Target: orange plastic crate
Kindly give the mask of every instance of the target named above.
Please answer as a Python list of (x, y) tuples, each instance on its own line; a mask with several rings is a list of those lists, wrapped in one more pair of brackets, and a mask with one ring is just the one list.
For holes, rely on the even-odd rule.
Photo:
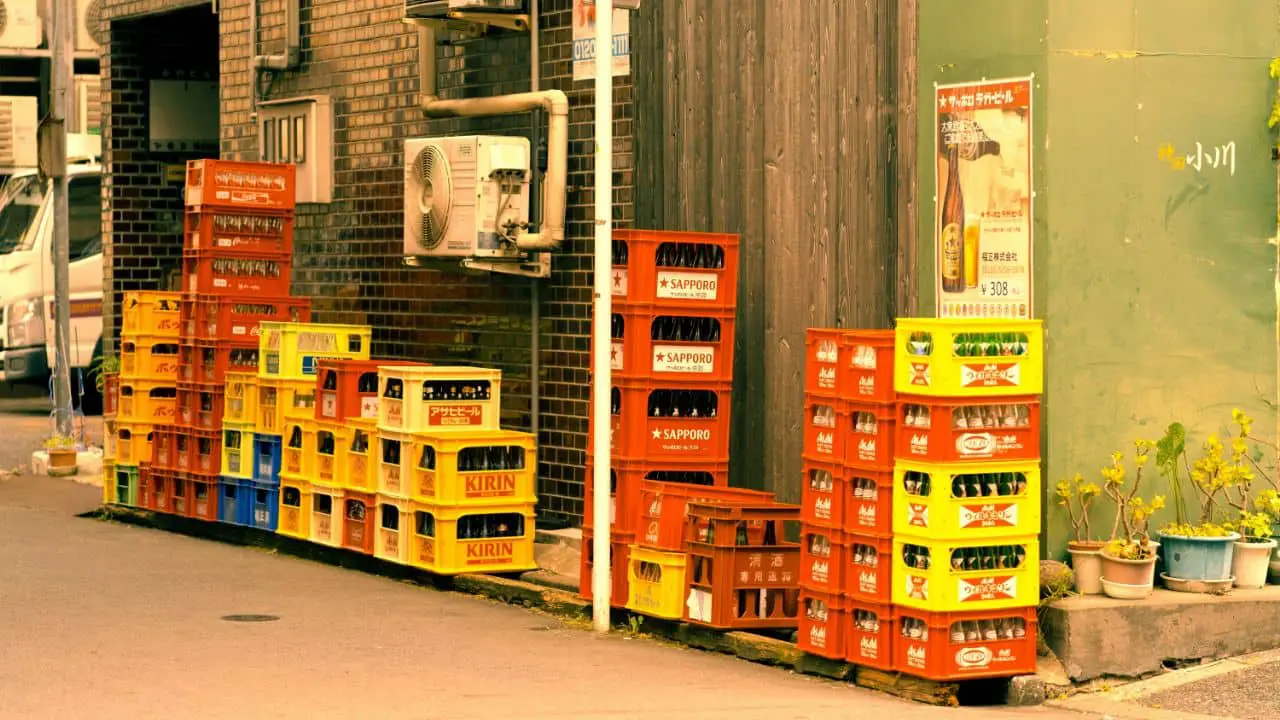
[(175, 435), (175, 469), (184, 472), (217, 475), (221, 469), (221, 432), (211, 430), (192, 430), (178, 429)]
[(148, 490), (150, 495), (146, 500), (148, 507), (156, 512), (176, 514), (173, 506), (174, 496), (175, 475), (172, 471), (152, 466), (149, 470)]
[(788, 535), (786, 524), (799, 522), (799, 507), (787, 505), (733, 506), (689, 503), (685, 539), (689, 554), (688, 579), (690, 589), (687, 604), (689, 622), (719, 629), (777, 629), (797, 627), (799, 608), (799, 573), (800, 545), (784, 540)]
[(420, 363), (397, 360), (374, 359), (366, 360), (346, 360), (330, 358), (319, 358), (316, 381), (317, 395), (316, 416), (318, 420), (345, 420), (349, 418), (358, 418), (376, 421), (378, 417), (379, 389), (378, 369), (380, 365), (411, 366), (429, 366), (429, 363)]
[(711, 309), (699, 310), (630, 305), (619, 309), (611, 317), (611, 368), (617, 378), (691, 381), (696, 382), (732, 382), (734, 360), (734, 311)]
[(731, 234), (643, 230), (615, 230), (613, 234), (612, 293), (616, 300), (629, 304), (657, 304), (664, 307), (733, 309), (736, 305), (738, 278), (739, 237)]
[[(774, 502), (774, 493), (744, 489), (655, 480), (642, 480), (639, 508), (642, 517), (639, 529), (638, 544), (654, 548), (670, 550), (683, 550), (688, 503), (695, 502), (735, 504), (740, 503), (754, 504)], [(727, 466), (722, 466), (718, 473), (727, 481)]]
[[(719, 463), (728, 462), (731, 395), (731, 383), (679, 383), (672, 381), (635, 381), (619, 380), (612, 389), (611, 446), (613, 456), (619, 460), (638, 461)], [(589, 432), (587, 457), (591, 457), (592, 432)]]
[(222, 419), (225, 405), (223, 399), (225, 387), (222, 383), (179, 383), (177, 390), (177, 423), (179, 427), (205, 431), (221, 431)]
[(345, 490), (342, 508), (343, 518), (342, 547), (365, 554), (373, 555), (377, 511), (376, 504), (376, 494)]
[(227, 380), (227, 373), (257, 373), (259, 361), (259, 352), (257, 344), (204, 340), (183, 343), (180, 354), (181, 362), (179, 379), (185, 382), (211, 383), (224, 384)]
[(893, 405), (849, 402), (844, 400), (811, 397), (806, 400), (803, 453), (808, 457), (829, 462), (836, 462), (877, 469), (892, 469), (894, 454), (894, 440), (895, 410)]
[(894, 656), (893, 668), (904, 673), (939, 681), (951, 681), (977, 678), (1008, 677), (1035, 673), (1037, 657), (1037, 625), (1036, 606), (1016, 609), (979, 612), (926, 612), (902, 608), (897, 609), (898, 638)]
[(267, 297), (287, 296), (290, 290), (291, 256), (281, 255), (274, 257), (215, 257), (200, 251), (188, 251), (184, 253), (183, 278), (183, 291), (188, 293), (239, 298), (258, 296)]
[(103, 383), (103, 417), (108, 418), (116, 416), (119, 410), (120, 377), (118, 373), (102, 373)]
[(899, 647), (899, 638), (896, 629), (898, 621), (895, 615), (896, 608), (886, 603), (866, 603), (852, 598), (848, 604), (849, 629), (846, 635), (846, 661), (859, 665), (885, 670), (895, 669), (896, 653)]
[(809, 329), (806, 338), (805, 392), (817, 396), (877, 403), (889, 403), (895, 400), (893, 377), (894, 330), (865, 330)]
[(847, 556), (850, 550), (848, 538), (842, 530), (806, 525), (802, 527), (800, 543), (800, 567), (799, 583), (802, 588), (825, 594), (838, 595), (844, 591), (844, 574), (849, 571)]
[(847, 651), (847, 638), (850, 628), (850, 617), (847, 600), (838, 594), (825, 593), (802, 587), (800, 591), (800, 610), (798, 620), (797, 644), (800, 649), (811, 654), (843, 661)]
[(311, 300), (304, 298), (254, 296), (241, 299), (223, 297), (218, 295), (188, 294), (183, 297), (181, 320), (182, 333), (188, 338), (195, 340), (213, 340), (258, 345), (260, 334), (259, 323), (263, 321), (277, 321), (308, 322), (311, 316)]
[(296, 192), (296, 167), (291, 164), (279, 164), (211, 159), (189, 160), (187, 164), (185, 191), (185, 205), (190, 208), (210, 209), (215, 208), (234, 208), (291, 210), (295, 208)]
[(904, 395), (900, 397), (897, 413), (897, 455), (902, 458), (930, 462), (946, 462), (980, 460), (1039, 460), (1041, 441), (1040, 399), (1033, 396), (994, 397), (978, 399), (943, 399)]
[(877, 537), (849, 534), (845, 536), (847, 547), (842, 558), (846, 564), (842, 571), (843, 593), (860, 601), (888, 604), (891, 600), (893, 573), (893, 540), (889, 537)]
[[(611, 569), (610, 576), (611, 589), (610, 606), (622, 609), (627, 604), (629, 592), (629, 582), (627, 570), (630, 556), (630, 548), (634, 541), (634, 535), (614, 532), (611, 537), (610, 552)], [(594, 559), (593, 533), (587, 529), (583, 529), (582, 548), (580, 559), (580, 577), (579, 596), (586, 600), (592, 600), (592, 583), (591, 576)]]
[(185, 516), (214, 523), (218, 520), (218, 504), (220, 491), (217, 473), (213, 474), (193, 473), (186, 473), (185, 477), (188, 493)]
[(248, 210), (225, 208), (209, 208), (201, 210), (190, 210), (185, 213), (184, 250), (197, 250), (215, 253), (228, 253), (236, 255), (275, 254), (291, 254), (293, 249), (294, 221), (293, 214), (288, 211), (261, 209)]
[[(642, 486), (646, 481), (669, 482), (679, 482), (697, 485), (728, 487), (728, 464), (669, 463), (619, 460), (614, 459), (610, 472), (610, 518), (615, 532), (621, 532), (636, 535), (641, 527), (644, 517), (641, 505)], [(585, 476), (583, 528), (592, 528), (594, 521), (594, 464), (588, 459)]]
[(892, 517), (893, 473), (888, 470), (875, 470), (847, 467), (837, 463), (823, 462), (806, 457), (804, 461), (804, 485), (802, 489), (802, 518), (804, 522), (823, 527), (843, 529), (869, 535), (886, 537), (892, 535)]

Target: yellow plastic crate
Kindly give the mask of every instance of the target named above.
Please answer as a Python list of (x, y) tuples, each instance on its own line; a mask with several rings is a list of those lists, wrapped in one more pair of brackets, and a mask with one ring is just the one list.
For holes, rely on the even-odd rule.
[(130, 465), (137, 465), (141, 463), (151, 463), (152, 457), (153, 425), (141, 423), (120, 423), (116, 435), (116, 460), (119, 464)]
[(410, 495), (410, 485), (413, 477), (412, 466), (413, 461), (412, 452), (414, 437), (408, 433), (399, 433), (384, 429), (379, 429), (375, 451), (377, 490), (378, 494), (399, 498), (408, 499)]
[(534, 556), (535, 518), (534, 504), (476, 507), (440, 506), (413, 502), (413, 512), (411, 565), (439, 574), (523, 572), (537, 568)]
[(122, 300), (122, 337), (140, 334), (170, 338), (177, 338), (180, 333), (181, 294), (175, 292), (134, 291), (125, 293)]
[(389, 365), (379, 367), (378, 426), (394, 432), (419, 432), (499, 430), (501, 372), (497, 370), (471, 367), (427, 366), (403, 366)]
[(281, 472), (314, 480), (316, 440), (316, 429), (314, 420), (301, 422), (288, 420), (282, 435), (282, 443)]
[(316, 482), (336, 487), (343, 487), (346, 483), (347, 459), (351, 443), (353, 428), (340, 421), (321, 421), (317, 420), (315, 424), (316, 430), (316, 439), (314, 449), (314, 470)]
[[(1036, 536), (1006, 538), (996, 541), (936, 541), (897, 534), (894, 539), (892, 604), (933, 612), (945, 612), (991, 610), (1037, 606), (1039, 599), (1039, 544)], [(928, 558), (928, 565), (922, 564), (921, 555)]]
[(348, 424), (352, 432), (346, 446), (346, 453), (337, 458), (340, 464), (338, 479), (338, 484), (345, 489), (366, 492), (375, 492), (377, 488), (377, 453), (379, 448), (378, 433), (375, 420), (363, 420), (349, 419)]
[(240, 423), (224, 422), (222, 433), (220, 475), (238, 479), (252, 479), (255, 459), (254, 437), (255, 439), (254, 426), (250, 423)]
[(282, 482), (279, 495), (279, 507), (277, 531), (280, 534), (305, 540), (310, 540), (310, 512), (312, 491), (309, 482)]
[(895, 388), (897, 392), (917, 395), (947, 397), (982, 397), (1012, 395), (1035, 395), (1043, 392), (1044, 357), (1042, 324), (1040, 320), (898, 319), (895, 333)]
[(932, 539), (981, 540), (1036, 535), (1040, 532), (1041, 510), (1041, 473), (1038, 461), (1011, 461), (980, 463), (925, 463), (897, 460), (895, 466), (892, 526), (894, 533)]
[(375, 519), (375, 531), (374, 556), (384, 560), (401, 564), (408, 564), (410, 559), (411, 543), (413, 536), (413, 513), (410, 501), (404, 498), (389, 497), (380, 493), (377, 496), (377, 515)]
[(628, 598), (626, 606), (630, 610), (655, 617), (677, 620), (684, 618), (688, 554), (680, 551), (664, 551), (633, 544), (630, 550), (627, 572), (628, 576)]
[(102, 501), (103, 505), (111, 505), (116, 503), (116, 476), (115, 472), (116, 464), (113, 460), (104, 459), (102, 470)]
[(366, 360), (370, 358), (371, 327), (367, 326), (267, 321), (259, 323), (260, 332), (259, 345), (260, 356), (259, 374), (262, 378), (308, 380), (314, 383), (317, 370), (317, 360), (323, 358)]
[[(256, 419), (255, 433), (260, 434), (283, 435), (287, 420), (314, 420), (314, 409), (315, 387), (313, 382), (293, 380), (269, 380), (259, 379), (257, 388)], [(305, 403), (308, 396), (311, 401), (310, 407)]]
[(177, 338), (152, 335), (126, 335), (122, 337), (120, 353), (120, 377), (125, 380), (136, 379), (162, 381), (173, 383), (177, 381), (179, 369), (179, 346)]
[(228, 372), (226, 376), (226, 382), (224, 394), (224, 412), (223, 419), (224, 423), (255, 423), (257, 419), (258, 380), (256, 374), (250, 373), (238, 373)]
[(311, 542), (336, 547), (342, 546), (343, 532), (343, 508), (344, 494), (341, 489), (317, 483), (311, 485), (311, 494), (309, 506), (310, 515), (309, 526)]
[(490, 430), (473, 432), (417, 433), (412, 436), (412, 450), (406, 460), (406, 470), (411, 473), (409, 495), (414, 501), (445, 505), (470, 505), (519, 504), (536, 502), (536, 438), (528, 433), (505, 430)]
[(122, 379), (120, 383), (120, 392), (118, 420), (122, 423), (142, 423), (154, 425), (173, 425), (176, 415), (176, 383), (171, 381), (159, 382), (148, 380), (128, 380)]

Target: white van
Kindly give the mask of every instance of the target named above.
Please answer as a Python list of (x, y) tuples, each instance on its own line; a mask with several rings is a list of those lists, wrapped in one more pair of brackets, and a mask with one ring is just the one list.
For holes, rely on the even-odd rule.
[[(0, 191), (0, 383), (47, 384), (56, 363), (54, 340), (53, 218), (51, 186), (33, 170), (13, 173)], [(72, 370), (72, 392), (78, 406), (82, 391), (85, 413), (100, 413), (101, 401), (90, 373), (102, 356), (103, 304), (102, 169), (99, 163), (100, 139), (94, 136), (68, 137), (68, 149), (77, 155), (68, 164), (70, 265), (70, 366)]]

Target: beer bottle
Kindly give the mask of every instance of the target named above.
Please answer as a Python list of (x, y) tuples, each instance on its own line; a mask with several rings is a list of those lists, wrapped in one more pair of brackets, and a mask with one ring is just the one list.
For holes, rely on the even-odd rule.
[[(663, 405), (667, 391), (658, 390), (650, 393), (649, 400), (648, 415), (651, 417), (664, 417), (664, 409)], [(619, 408), (614, 414), (620, 414), (620, 399), (616, 404)], [(613, 392), (618, 393), (618, 389), (615, 388)], [(620, 398), (620, 392), (618, 396)]]
[(978, 477), (974, 475), (965, 475), (966, 492), (966, 496), (970, 498), (975, 498), (981, 495), (980, 483)]
[(1021, 618), (1015, 618), (1013, 621), (1013, 637), (1017, 639), (1025, 638), (1026, 634), (1026, 626), (1025, 621)]
[(985, 497), (989, 497), (998, 495), (998, 483), (996, 474), (989, 473), (984, 476), (984, 489), (983, 494)]
[(962, 550), (956, 549), (951, 556), (951, 562), (952, 570), (957, 571), (965, 570), (966, 561)]
[(1013, 488), (1013, 493), (1016, 495), (1024, 495), (1027, 489), (1027, 481), (1025, 473), (1017, 473), (1014, 475)]
[(963, 256), (963, 243), (965, 216), (959, 169), (959, 143), (954, 143), (948, 148), (947, 161), (948, 167), (941, 215), (939, 240), (941, 261), (940, 268), (943, 292), (956, 293), (964, 291)]
[(975, 216), (966, 218), (966, 224), (963, 231), (963, 267), (964, 287), (971, 289), (976, 288), (978, 284), (978, 267), (981, 227), (979, 218)]
[(997, 488), (997, 494), (1001, 496), (1008, 496), (1013, 494), (1013, 488), (1012, 473), (1000, 473)]
[(979, 629), (977, 621), (968, 621), (965, 626), (965, 637), (966, 641), (971, 642), (977, 641), (979, 638)]
[(964, 643), (966, 640), (962, 622), (954, 622), (950, 628), (950, 638), (952, 643)]
[(915, 548), (915, 546), (910, 544), (904, 544), (902, 552), (902, 558), (905, 565), (910, 568), (915, 568), (917, 563)]
[(952, 498), (966, 498), (964, 483), (961, 476), (958, 475), (953, 477), (952, 488)]

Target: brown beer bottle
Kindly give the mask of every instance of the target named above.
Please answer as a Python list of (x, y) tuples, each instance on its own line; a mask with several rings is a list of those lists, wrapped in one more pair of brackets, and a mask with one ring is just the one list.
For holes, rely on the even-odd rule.
[(965, 285), (963, 267), (964, 227), (965, 217), (958, 165), (959, 159), (959, 144), (952, 144), (948, 150), (948, 169), (943, 201), (939, 239), (941, 254), (941, 274), (943, 291), (950, 293), (963, 292)]

